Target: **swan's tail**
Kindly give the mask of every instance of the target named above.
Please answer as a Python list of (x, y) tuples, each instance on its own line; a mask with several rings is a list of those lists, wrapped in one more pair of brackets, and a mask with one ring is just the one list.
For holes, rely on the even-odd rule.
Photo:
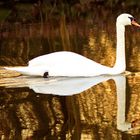
[(24, 66), (20, 67), (3, 67), (7, 70), (10, 70), (18, 72), (21, 74), (26, 75), (31, 75), (30, 68), (27, 66)]
[(46, 68), (44, 67), (38, 67), (40, 66), (36, 67), (38, 66), (31, 67), (27, 66), (24, 66), (20, 67), (3, 67), (8, 70), (12, 70), (20, 73), (20, 74), (32, 76), (43, 76), (45, 72), (47, 72)]

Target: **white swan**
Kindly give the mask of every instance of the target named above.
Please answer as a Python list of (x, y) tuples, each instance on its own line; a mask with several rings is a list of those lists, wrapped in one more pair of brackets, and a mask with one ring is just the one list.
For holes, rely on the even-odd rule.
[(115, 74), (119, 74), (125, 71), (126, 64), (125, 59), (125, 26), (128, 25), (134, 25), (140, 27), (139, 23), (136, 23), (133, 16), (125, 13), (117, 17), (116, 25), (117, 31), (117, 43), (116, 58), (116, 62), (113, 68), (105, 66), (104, 66), (76, 53), (64, 51), (58, 52), (53, 53), (41, 56), (40, 56), (29, 61), (29, 65), (25, 67), (19, 67), (7, 68), (5, 69), (14, 70), (21, 73), (22, 74), (27, 75), (38, 76), (42, 76), (47, 77), (48, 75), (51, 76), (96, 76), (106, 74), (114, 75)]

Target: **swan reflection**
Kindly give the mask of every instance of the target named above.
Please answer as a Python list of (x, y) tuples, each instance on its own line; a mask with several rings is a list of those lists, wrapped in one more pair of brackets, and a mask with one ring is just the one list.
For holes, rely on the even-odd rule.
[(95, 85), (104, 81), (106, 81), (112, 78), (112, 76), (106, 76), (88, 77), (58, 77), (44, 78), (34, 77), (23, 76), (15, 78), (10, 78), (8, 82), (8, 80), (3, 82), (2, 84), (0, 81), (0, 85), (2, 86), (11, 87), (28, 87), (34, 91), (34, 92), (38, 93), (49, 94), (65, 96), (68, 96), (80, 93), (86, 90)]
[(106, 76), (88, 77), (72, 77), (74, 78), (68, 77), (57, 77), (55, 78), (53, 77), (45, 79), (41, 78), (25, 77), (19, 77), (11, 79), (10, 78), (10, 82), (6, 81), (2, 84), (1, 82), (0, 84), (7, 87), (28, 87), (37, 93), (50, 94), (65, 96), (68, 96), (80, 93), (102, 82), (112, 79), (114, 80), (116, 86), (117, 98), (117, 129), (122, 131), (126, 131), (131, 129), (131, 123), (126, 122), (125, 119), (125, 114), (126, 106), (125, 108), (126, 102), (126, 77), (123, 75), (117, 75), (115, 76)]
[(131, 127), (131, 123), (125, 122), (125, 118), (126, 102), (126, 77), (122, 75), (117, 75), (119, 76), (113, 77), (113, 81), (114, 80), (116, 85), (117, 99), (117, 107), (118, 105), (117, 110), (117, 129), (122, 131), (126, 131), (130, 129)]

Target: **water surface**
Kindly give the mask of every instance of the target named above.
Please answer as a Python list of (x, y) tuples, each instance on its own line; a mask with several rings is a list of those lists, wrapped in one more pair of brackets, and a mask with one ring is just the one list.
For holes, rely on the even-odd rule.
[(137, 139), (139, 136), (139, 116), (140, 112), (139, 107), (139, 92), (140, 76), (132, 76), (130, 75), (126, 77), (123, 75), (118, 75), (116, 76), (103, 76), (88, 78), (80, 78), (58, 77), (56, 78), (52, 77), (48, 79), (27, 77), (23, 76), (15, 78), (4, 78), (0, 80), (0, 86), (1, 95), (0, 93), (1, 106), (0, 104), (1, 112), (1, 137), (16, 139), (27, 139), (31, 138), (34, 139), (38, 138), (43, 139), (82, 139), (80, 140), (107, 139)]

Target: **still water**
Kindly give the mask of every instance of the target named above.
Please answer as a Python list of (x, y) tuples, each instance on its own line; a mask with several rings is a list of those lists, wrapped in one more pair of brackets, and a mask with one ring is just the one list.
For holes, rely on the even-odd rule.
[[(140, 74), (139, 76), (140, 66), (139, 39), (140, 31), (136, 28), (128, 27), (126, 31), (126, 48), (127, 70), (134, 72), (126, 76), (125, 75), (109, 76), (103, 76), (88, 78), (51, 77), (47, 79), (36, 77), (17, 76), (16, 74), (9, 74), (1, 68), (0, 72), (0, 139), (26, 140), (28, 139), (47, 140), (60, 140), (58, 139), (67, 140), (131, 140), (140, 139), (140, 118), (140, 100), (139, 96), (140, 88)], [(109, 16), (109, 23), (105, 19), (101, 22), (98, 15), (94, 16), (94, 21), (90, 18), (82, 19), (78, 22), (74, 22), (66, 24), (64, 16), (59, 24), (54, 23), (50, 24), (18, 24), (20, 23), (13, 24), (1, 25), (3, 30), (1, 30), (0, 63), (0, 67), (4, 66), (27, 65), (27, 63), (30, 59), (40, 55), (56, 51), (66, 50), (76, 52), (107, 66), (113, 66), (115, 62), (116, 41), (115, 32), (115, 17)]]

